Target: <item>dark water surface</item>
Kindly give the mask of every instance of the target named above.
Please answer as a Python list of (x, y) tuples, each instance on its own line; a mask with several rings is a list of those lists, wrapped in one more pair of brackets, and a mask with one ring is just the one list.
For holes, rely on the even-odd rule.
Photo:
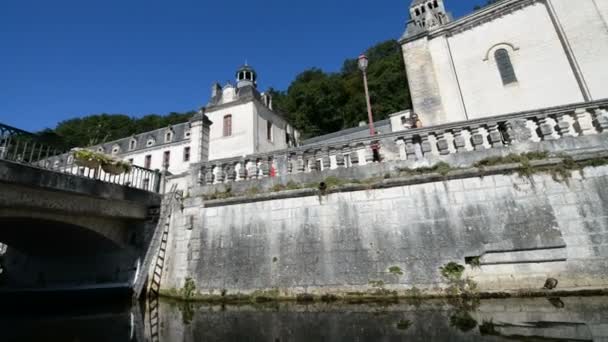
[(261, 341), (276, 342), (299, 341), (536, 341), (608, 341), (608, 297), (564, 297), (566, 298), (502, 299), (471, 301), (434, 301), (404, 302), (388, 305), (312, 304), (308, 305), (290, 304), (256, 306), (210, 306), (161, 301), (159, 307), (150, 314), (149, 306), (134, 307), (118, 303), (107, 303), (91, 306), (86, 303), (73, 303), (68, 305), (3, 307), (0, 317), (0, 341), (56, 341), (69, 342), (108, 341), (151, 341), (174, 342), (223, 341)]

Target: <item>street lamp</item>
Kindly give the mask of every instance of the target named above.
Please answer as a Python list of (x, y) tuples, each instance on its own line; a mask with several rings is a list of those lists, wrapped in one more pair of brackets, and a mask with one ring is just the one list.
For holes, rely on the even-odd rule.
[[(370, 99), (368, 87), (367, 77), (367, 73), (366, 73), (369, 62), (367, 57), (363, 54), (361, 54), (358, 59), (358, 64), (359, 68), (362, 72), (363, 76), (365, 93), (367, 106), (370, 135), (372, 137), (376, 134), (373, 121), (373, 117)], [(379, 161), (379, 148), (378, 144), (374, 142), (371, 146), (372, 150), (373, 158), (374, 161)]]
[(369, 63), (368, 58), (363, 54), (358, 57), (358, 64), (359, 68), (362, 72), (363, 76), (364, 85), (366, 100), (367, 105), (368, 117), (370, 131), (370, 135), (373, 136), (375, 135), (375, 131), (374, 127), (372, 110), (371, 105), (368, 88), (367, 75), (366, 71)]

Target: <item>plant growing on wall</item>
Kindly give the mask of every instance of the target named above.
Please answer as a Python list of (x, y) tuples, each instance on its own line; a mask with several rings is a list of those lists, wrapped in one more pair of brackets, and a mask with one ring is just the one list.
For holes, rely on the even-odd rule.
[(96, 169), (100, 167), (108, 174), (116, 175), (131, 172), (131, 164), (122, 160), (116, 159), (101, 153), (85, 149), (74, 149), (74, 160), (77, 165), (87, 167), (92, 169)]

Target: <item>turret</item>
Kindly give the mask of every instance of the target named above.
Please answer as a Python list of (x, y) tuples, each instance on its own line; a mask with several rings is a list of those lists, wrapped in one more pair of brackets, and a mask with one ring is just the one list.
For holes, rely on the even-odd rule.
[(246, 64), (237, 70), (236, 74), (237, 84), (237, 88), (241, 88), (245, 86), (253, 86), (255, 89), (257, 86), (257, 75), (254, 69)]

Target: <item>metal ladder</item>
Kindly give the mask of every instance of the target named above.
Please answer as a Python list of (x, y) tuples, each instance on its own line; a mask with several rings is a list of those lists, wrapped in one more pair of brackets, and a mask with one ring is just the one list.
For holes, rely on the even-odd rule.
[[(173, 184), (169, 193), (170, 195), (167, 201), (163, 205), (160, 212), (160, 217), (155, 230), (148, 249), (146, 252), (143, 263), (140, 266), (140, 271), (134, 280), (133, 287), (133, 298), (136, 302), (141, 296), (149, 275), (150, 267), (154, 267), (154, 272), (151, 277), (150, 286), (155, 285), (156, 294), (158, 294), (166, 254), (166, 250), (170, 224), (169, 219), (170, 219), (174, 201), (182, 195), (176, 191), (177, 185)], [(159, 276), (154, 274), (161, 274)], [(155, 261), (153, 265), (153, 260)]]

